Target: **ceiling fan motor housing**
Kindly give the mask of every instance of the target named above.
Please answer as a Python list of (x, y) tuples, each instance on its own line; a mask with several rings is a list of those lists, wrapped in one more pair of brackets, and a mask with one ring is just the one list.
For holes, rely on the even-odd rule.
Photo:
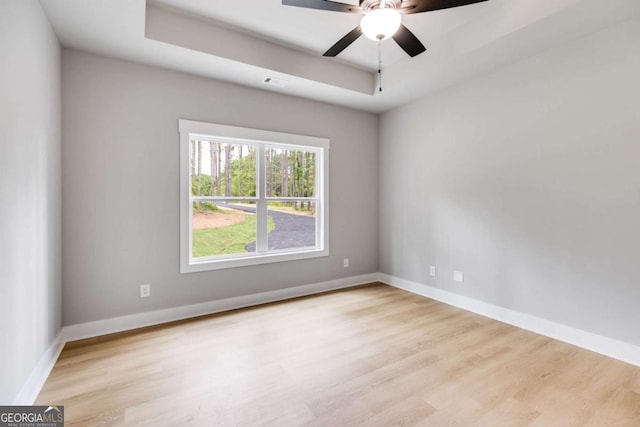
[[(370, 11), (379, 8), (381, 1), (379, 0), (364, 0), (361, 5), (361, 8), (366, 11)], [(387, 0), (385, 3), (385, 8), (390, 8), (399, 9), (403, 0)]]

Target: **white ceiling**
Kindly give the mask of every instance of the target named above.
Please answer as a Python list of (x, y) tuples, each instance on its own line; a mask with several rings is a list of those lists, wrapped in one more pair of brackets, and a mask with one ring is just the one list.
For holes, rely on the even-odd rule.
[[(468, 6), (434, 12), (403, 16), (403, 22), (427, 47), (428, 51), (414, 58), (409, 57), (391, 40), (383, 42), (383, 93), (376, 92), (377, 44), (362, 37), (335, 58), (323, 58), (322, 53), (359, 23), (360, 15), (306, 9), (282, 5), (280, 0), (153, 0), (147, 5), (144, 0), (40, 0), (63, 46), (232, 82), (374, 112), (384, 111), (443, 88), (628, 18), (640, 13), (640, 0), (493, 0)], [(268, 75), (289, 81), (285, 88), (266, 87), (261, 81)], [(357, 0), (343, 0), (355, 4)]]

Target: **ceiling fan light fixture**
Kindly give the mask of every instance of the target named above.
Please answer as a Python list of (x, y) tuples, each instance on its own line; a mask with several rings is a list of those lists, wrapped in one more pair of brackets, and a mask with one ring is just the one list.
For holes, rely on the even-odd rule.
[(401, 24), (401, 16), (399, 12), (392, 8), (377, 8), (366, 14), (362, 19), (360, 25), (362, 32), (366, 37), (374, 41), (381, 41), (387, 39), (396, 33)]

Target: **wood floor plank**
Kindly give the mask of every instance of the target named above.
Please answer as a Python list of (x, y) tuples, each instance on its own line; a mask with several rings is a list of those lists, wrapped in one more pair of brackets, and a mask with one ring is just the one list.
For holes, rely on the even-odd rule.
[(375, 284), (161, 325), (67, 344), (37, 399), (38, 404), (64, 404), (67, 426), (355, 426), (572, 426), (640, 425), (640, 368), (384, 285)]

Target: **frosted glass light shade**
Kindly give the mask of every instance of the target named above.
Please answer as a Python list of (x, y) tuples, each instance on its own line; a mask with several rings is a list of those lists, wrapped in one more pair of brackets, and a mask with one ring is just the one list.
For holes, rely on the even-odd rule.
[(376, 41), (384, 40), (394, 35), (401, 23), (401, 15), (397, 10), (389, 8), (379, 8), (371, 11), (362, 18), (360, 26), (363, 33), (369, 39)]

